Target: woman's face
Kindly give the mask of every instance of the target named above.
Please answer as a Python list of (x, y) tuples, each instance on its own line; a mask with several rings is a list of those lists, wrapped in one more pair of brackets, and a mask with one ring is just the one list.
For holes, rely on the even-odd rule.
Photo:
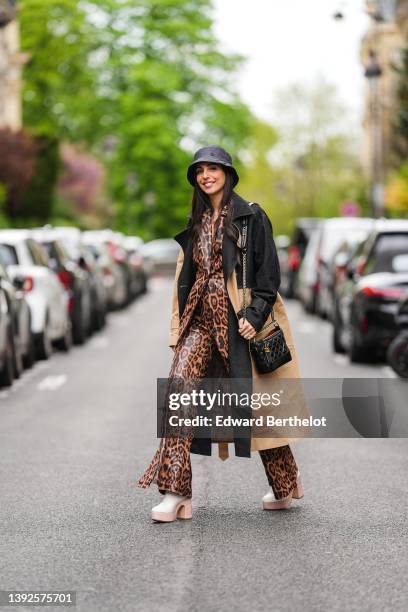
[(197, 183), (201, 190), (209, 196), (214, 196), (223, 190), (225, 183), (226, 175), (222, 167), (217, 164), (204, 162), (196, 165), (196, 177)]

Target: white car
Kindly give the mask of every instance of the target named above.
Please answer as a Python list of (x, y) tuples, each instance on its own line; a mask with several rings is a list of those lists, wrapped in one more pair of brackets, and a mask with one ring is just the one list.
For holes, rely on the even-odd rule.
[(48, 256), (42, 246), (32, 239), (28, 230), (18, 229), (12, 230), (0, 230), (0, 243), (3, 247), (2, 251), (4, 263), (11, 278), (20, 277), (24, 279), (24, 292), (31, 311), (31, 327), (35, 339), (36, 353), (39, 358), (47, 359), (52, 351), (52, 342), (66, 352), (72, 345), (71, 325), (68, 307), (68, 294), (54, 271), (50, 269)]

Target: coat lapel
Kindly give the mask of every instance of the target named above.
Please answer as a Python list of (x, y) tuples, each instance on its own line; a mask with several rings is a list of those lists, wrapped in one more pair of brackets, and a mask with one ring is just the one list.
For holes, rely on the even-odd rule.
[(232, 199), (233, 210), (232, 219), (239, 232), (238, 244), (234, 244), (230, 237), (225, 233), (223, 239), (223, 267), (224, 279), (226, 286), (231, 272), (235, 267), (237, 256), (237, 251), (241, 242), (241, 224), (235, 222), (239, 219), (254, 214), (254, 212), (248, 202), (236, 194), (235, 193)]

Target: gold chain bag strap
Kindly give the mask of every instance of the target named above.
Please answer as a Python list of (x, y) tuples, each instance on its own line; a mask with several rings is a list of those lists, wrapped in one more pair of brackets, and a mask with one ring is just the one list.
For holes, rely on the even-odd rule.
[[(292, 359), (290, 351), (285, 339), (283, 331), (274, 317), (273, 306), (271, 307), (272, 317), (272, 322), (262, 328), (262, 332), (271, 325), (273, 325), (273, 330), (267, 337), (258, 340), (254, 339), (248, 341), (250, 352), (259, 373), (267, 373), (272, 372)], [(243, 299), (244, 319), (246, 319), (246, 310), (247, 306), (246, 301), (247, 271), (247, 235), (248, 231), (247, 218), (245, 217), (243, 221), (242, 238), (241, 246), (242, 250), (243, 280)], [(251, 201), (248, 205), (252, 205)]]

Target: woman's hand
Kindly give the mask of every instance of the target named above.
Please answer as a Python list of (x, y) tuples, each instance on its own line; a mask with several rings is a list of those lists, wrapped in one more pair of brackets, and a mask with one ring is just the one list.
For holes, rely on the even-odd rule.
[(246, 319), (242, 318), (240, 319), (239, 320), (239, 332), (245, 339), (249, 340), (253, 338), (256, 334), (257, 333), (253, 326)]

